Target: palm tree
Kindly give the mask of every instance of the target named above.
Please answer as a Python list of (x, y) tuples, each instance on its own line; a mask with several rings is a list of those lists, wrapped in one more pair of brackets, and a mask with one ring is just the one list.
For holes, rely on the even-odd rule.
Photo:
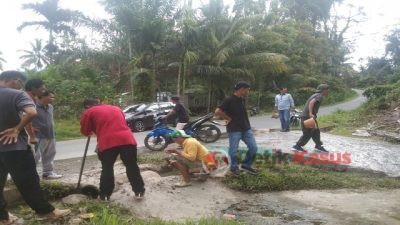
[(2, 59), (2, 55), (1, 57), (2, 53), (0, 50), (0, 70), (3, 70), (3, 66), (2, 63), (5, 62), (7, 61), (3, 58)]
[[(242, 79), (261, 81), (266, 74), (275, 74), (283, 72), (287, 69), (285, 63), (287, 57), (283, 55), (269, 52), (262, 49), (261, 50), (254, 47), (255, 39), (248, 31), (251, 24), (257, 24), (261, 18), (254, 16), (235, 18), (231, 18), (227, 12), (222, 0), (210, 0), (210, 3), (201, 9), (205, 18), (202, 22), (203, 26), (201, 41), (201, 55), (199, 63), (196, 67), (196, 74), (204, 78), (207, 83), (205, 85), (208, 89), (208, 111), (210, 111), (212, 106), (212, 96), (216, 96), (217, 92), (226, 94), (227, 87), (231, 87), (234, 82)], [(261, 85), (259, 88), (259, 97), (262, 90)], [(259, 86), (261, 82), (257, 82)]]
[(50, 56), (56, 51), (57, 47), (54, 40), (56, 34), (64, 33), (70, 35), (75, 35), (75, 31), (71, 24), (76, 24), (84, 18), (84, 17), (80, 12), (71, 10), (63, 9), (59, 8), (59, 0), (47, 0), (41, 3), (29, 3), (23, 5), (23, 9), (32, 11), (39, 15), (43, 16), (46, 19), (39, 21), (30, 21), (22, 23), (17, 29), (21, 32), (25, 27), (34, 26), (42, 28), (49, 32), (49, 38), (48, 43), (46, 47)]
[[(114, 21), (115, 32), (119, 34), (118, 39), (122, 39), (124, 43), (119, 43), (118, 49), (125, 49), (119, 54), (126, 54), (129, 61), (128, 67), (126, 69), (131, 78), (135, 77), (139, 74), (147, 74), (149, 81), (155, 82), (155, 78), (158, 72), (161, 55), (160, 55), (165, 39), (166, 34), (171, 32), (169, 27), (172, 27), (173, 21), (172, 13), (175, 6), (175, 1), (165, 0), (133, 0), (129, 1), (104, 1), (106, 8), (114, 17)], [(154, 85), (148, 87), (154, 89)]]
[(41, 69), (44, 65), (49, 63), (47, 58), (45, 54), (45, 49), (44, 49), (42, 44), (42, 40), (38, 39), (35, 39), (35, 42), (30, 43), (32, 50), (20, 50), (25, 53), (19, 58), (24, 60), (22, 67), (28, 68), (32, 66), (33, 65), (37, 70)]

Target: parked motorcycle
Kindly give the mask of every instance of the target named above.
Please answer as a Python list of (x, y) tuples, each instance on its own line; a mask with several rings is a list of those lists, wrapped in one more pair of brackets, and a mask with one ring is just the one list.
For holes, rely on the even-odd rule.
[(291, 110), (290, 117), (290, 125), (293, 126), (299, 126), (300, 124), (302, 111), (295, 109), (292, 112)]
[(250, 109), (250, 116), (253, 116), (259, 113), (259, 107), (257, 106), (252, 106)]
[[(186, 134), (190, 135), (195, 138), (202, 142), (207, 143), (215, 142), (220, 138), (221, 134), (220, 130), (217, 126), (213, 125), (218, 123), (212, 121), (213, 113), (210, 113), (186, 124), (183, 129)], [(162, 118), (158, 117), (155, 124), (155, 129), (148, 133), (144, 140), (145, 146), (149, 149), (153, 151), (161, 151), (165, 149), (169, 144), (173, 142), (169, 135), (174, 130), (166, 126)], [(205, 123), (207, 122), (215, 123), (213, 124)]]

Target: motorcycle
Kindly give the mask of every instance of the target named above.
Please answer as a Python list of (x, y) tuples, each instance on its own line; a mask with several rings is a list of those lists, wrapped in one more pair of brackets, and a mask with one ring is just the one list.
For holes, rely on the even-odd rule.
[(302, 111), (295, 109), (292, 112), (291, 110), (290, 117), (290, 125), (293, 126), (299, 126), (300, 124)]
[[(221, 134), (220, 129), (216, 126), (214, 124), (219, 124), (211, 120), (213, 117), (213, 113), (210, 113), (193, 121), (186, 124), (183, 129), (186, 134), (190, 135), (195, 138), (202, 142), (207, 143), (211, 143), (216, 141), (220, 138)], [(153, 151), (160, 151), (164, 150), (167, 146), (173, 142), (169, 136), (174, 130), (166, 126), (166, 125), (161, 117), (156, 118), (155, 129), (147, 134), (144, 140), (145, 146), (149, 149)], [(209, 121), (213, 124), (205, 123)]]
[(250, 109), (250, 116), (253, 116), (259, 113), (259, 107), (255, 106), (252, 106)]

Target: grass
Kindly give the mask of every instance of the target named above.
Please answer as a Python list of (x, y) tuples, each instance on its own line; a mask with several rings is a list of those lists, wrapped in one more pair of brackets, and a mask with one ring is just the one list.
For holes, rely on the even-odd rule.
[(269, 165), (264, 164), (259, 167), (261, 171), (259, 175), (243, 174), (237, 177), (229, 176), (224, 179), (224, 183), (233, 189), (248, 192), (260, 192), (273, 191), (296, 190), (319, 189), (361, 188), (372, 189), (386, 188), (391, 189), (396, 188), (400, 188), (400, 178), (392, 178), (357, 172), (340, 172), (327, 168), (317, 168), (309, 166), (289, 164), (283, 165), (280, 167), (272, 167)]
[(138, 164), (151, 164), (158, 165), (164, 162), (164, 158), (168, 156), (164, 151), (159, 151), (161, 152), (155, 152), (139, 154), (138, 157), (137, 162), (138, 160)]
[[(165, 221), (158, 219), (140, 219), (127, 209), (120, 206), (97, 200), (87, 200), (77, 205), (71, 206), (66, 206), (59, 202), (54, 202), (53, 205), (58, 208), (70, 208), (73, 212), (65, 218), (54, 220), (50, 220), (38, 221), (31, 209), (26, 206), (20, 206), (12, 210), (15, 215), (24, 219), (26, 223), (31, 225), (48, 224), (70, 224), (74, 220), (78, 221), (74, 224), (89, 225), (129, 225), (133, 224), (138, 225), (181, 225), (185, 224), (190, 225), (239, 225), (243, 223), (235, 221), (230, 221), (212, 218), (204, 218), (197, 221), (176, 222), (170, 221)], [(90, 218), (84, 219), (78, 219), (85, 215)]]
[(323, 107), (335, 105), (350, 101), (351, 101), (357, 98), (358, 96), (357, 92), (353, 90), (349, 90), (351, 91), (346, 92), (345, 97), (343, 100), (330, 102), (322, 102), (322, 105)]
[[(57, 181), (40, 180), (40, 185), (43, 193), (47, 200), (48, 199), (53, 200), (57, 199), (62, 198), (68, 195), (76, 192), (75, 187), (74, 187), (70, 185), (66, 185), (65, 183), (61, 183)], [(11, 179), (6, 181), (5, 187), (13, 187), (14, 189), (15, 185), (14, 182)]]
[(349, 111), (338, 110), (338, 111), (332, 114), (326, 115), (319, 117), (318, 122), (320, 127), (325, 127), (334, 126), (330, 133), (338, 135), (349, 136), (358, 128), (366, 125), (374, 119), (375, 113), (365, 105), (364, 105), (356, 109)]
[(75, 139), (82, 138), (82, 136), (80, 132), (80, 123), (78, 119), (74, 120), (75, 119), (56, 119), (55, 123), (56, 133), (56, 137), (57, 141), (61, 141)]

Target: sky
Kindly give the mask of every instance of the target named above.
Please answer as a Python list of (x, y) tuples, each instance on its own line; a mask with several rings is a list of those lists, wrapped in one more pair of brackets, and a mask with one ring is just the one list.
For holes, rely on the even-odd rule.
[[(355, 68), (362, 64), (365, 64), (368, 57), (379, 57), (384, 55), (385, 45), (385, 36), (398, 25), (400, 24), (400, 14), (394, 9), (400, 9), (400, 0), (345, 0), (345, 3), (337, 8), (338, 14), (346, 15), (349, 10), (347, 4), (352, 4), (356, 8), (363, 7), (363, 11), (366, 15), (365, 21), (350, 28), (346, 35), (347, 38), (354, 40), (353, 45), (353, 51), (348, 62), (353, 63)], [(19, 58), (22, 54), (21, 50), (25, 49), (30, 50), (30, 43), (37, 39), (48, 40), (48, 35), (44, 30), (31, 27), (18, 32), (16, 28), (25, 21), (30, 21), (41, 20), (41, 17), (28, 10), (22, 10), (22, 4), (30, 2), (41, 2), (44, 0), (0, 0), (0, 25), (1, 29), (0, 40), (0, 50), (3, 54), (2, 56), (7, 62), (3, 64), (3, 70), (19, 69), (23, 61)], [(102, 5), (96, 0), (60, 0), (60, 7), (79, 11), (92, 18), (109, 18)], [(92, 33), (86, 30), (79, 33), (90, 40)], [(194, 5), (200, 5), (200, 2), (207, 2), (207, 0), (193, 0)], [(233, 0), (224, 0), (228, 4), (232, 4)]]

